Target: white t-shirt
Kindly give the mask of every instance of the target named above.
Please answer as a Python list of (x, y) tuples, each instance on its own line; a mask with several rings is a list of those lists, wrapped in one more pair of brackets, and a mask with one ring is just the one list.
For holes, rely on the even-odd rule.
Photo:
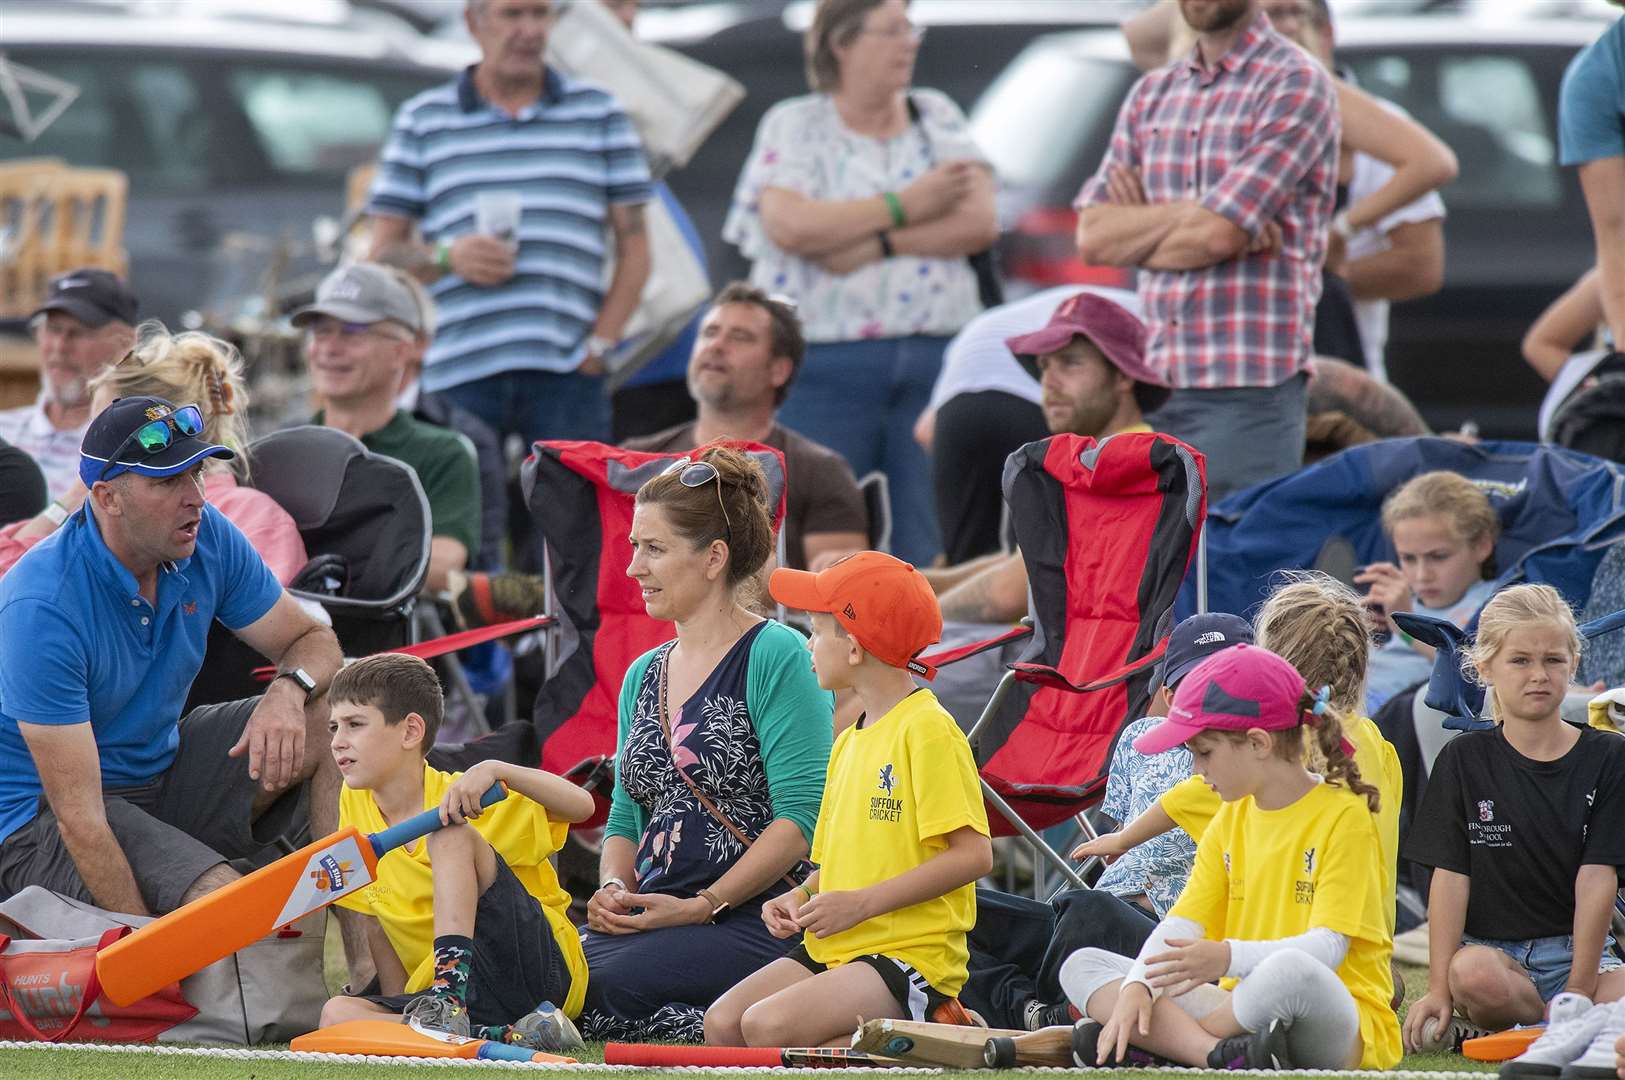
[[(1351, 262), (1389, 249), (1386, 233), (1400, 225), (1445, 218), (1446, 213), (1444, 203), (1436, 191), (1429, 191), (1416, 200), (1397, 209), (1371, 226), (1360, 229), (1350, 237), (1346, 258)], [(1369, 372), (1379, 381), (1387, 381), (1384, 352), (1388, 331), (1390, 302), (1386, 300), (1356, 301), (1355, 312)], [(1387, 163), (1363, 153), (1355, 153), (1349, 187), (1349, 205), (1353, 205), (1388, 182), (1396, 170)], [(1400, 115), (1408, 116), (1405, 110), (1391, 102), (1379, 101), (1384, 107)]]
[(44, 476), (49, 496), (54, 499), (66, 494), (78, 478), (81, 445), (90, 420), (73, 429), (59, 430), (52, 425), (45, 413), (45, 398), (43, 392), (34, 404), (0, 411), (0, 438), (23, 450), (33, 458)]
[(1008, 338), (1038, 330), (1044, 326), (1062, 302), (1083, 292), (1092, 292), (1118, 304), (1139, 318), (1142, 312), (1138, 294), (1128, 290), (1096, 286), (1068, 285), (1049, 289), (983, 312), (971, 320), (949, 343), (928, 407), (934, 411), (959, 394), (993, 390), (1002, 391), (1037, 405), (1043, 396), (1038, 382), (1026, 372), (1004, 343)]

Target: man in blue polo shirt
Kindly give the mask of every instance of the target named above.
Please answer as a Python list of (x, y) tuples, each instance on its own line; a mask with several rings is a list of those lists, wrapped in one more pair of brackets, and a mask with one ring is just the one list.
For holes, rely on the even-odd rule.
[[(406, 268), (430, 285), (440, 316), (437, 336), (425, 360), (421, 385), (478, 415), (503, 437), (606, 439), (610, 427), (601, 366), (638, 304), (650, 265), (642, 206), (651, 198), (650, 177), (638, 137), (625, 113), (608, 93), (544, 67), (543, 56), (558, 0), (468, 0), (464, 17), (483, 58), (454, 81), (403, 103), (382, 153), (371, 195), (372, 259)], [(609, 251), (605, 226), (613, 237), (614, 272), (606, 290), (602, 284)]]
[[(342, 662), (337, 640), (287, 596), (243, 535), (202, 497), (201, 465), (207, 457), (233, 457), (232, 450), (203, 441), (199, 409), (149, 397), (118, 400), (90, 423), (81, 452), (80, 477), (91, 491), (83, 508), (0, 578), (0, 896), (35, 884), (124, 913), (161, 914), (236, 878), (227, 861), (248, 857), (301, 824), (303, 783), (320, 773), (310, 805), (311, 827), (325, 833), (336, 823), (337, 776), (328, 753), (325, 687)], [(277, 664), (279, 673), (262, 697), (198, 708), (182, 719), (178, 714), (202, 662), (210, 625), (216, 619)]]
[[(1625, 17), (1621, 18), (1572, 60), (1562, 82), (1559, 105), (1561, 161), (1565, 165), (1578, 166), (1579, 178), (1591, 217), (1596, 242), (1599, 283), (1605, 319), (1617, 348), (1625, 348)], [(1625, 7), (1625, 0), (1612, 1)]]

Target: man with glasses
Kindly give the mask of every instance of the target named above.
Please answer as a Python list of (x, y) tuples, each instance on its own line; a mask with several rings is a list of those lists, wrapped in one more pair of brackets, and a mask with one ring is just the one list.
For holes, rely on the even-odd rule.
[(292, 323), (305, 331), (305, 354), (314, 390), (323, 405), (312, 421), (355, 435), (370, 451), (405, 462), (416, 471), (430, 506), (432, 536), (427, 589), (444, 591), (450, 572), (463, 570), (481, 541), (480, 484), (476, 452), (469, 440), (454, 431), (419, 421), (396, 405), (404, 377), (415, 357), (415, 337), (422, 329), (421, 310), (412, 294), (387, 266), (363, 262), (340, 267), (320, 283), (315, 302), (293, 314)]
[(132, 346), (139, 302), (122, 278), (105, 270), (79, 268), (52, 279), (45, 301), (31, 316), (29, 327), (39, 347), (41, 391), (34, 405), (0, 411), (0, 438), (32, 456), (44, 474), (50, 498), (60, 497), (71, 488), (78, 468), (80, 446), (91, 418), (89, 380), (124, 355)]
[[(303, 784), (316, 778), (308, 801), (310, 828), (320, 835), (336, 825), (338, 776), (327, 753), (325, 687), (342, 662), (336, 639), (286, 594), (245, 536), (203, 498), (201, 468), (207, 457), (234, 457), (233, 450), (204, 441), (198, 406), (135, 396), (115, 402), (90, 422), (81, 451), (78, 476), (90, 489), (85, 506), (0, 578), (0, 896), (33, 884), (122, 913), (160, 915), (238, 878), (234, 860), (253, 860), (272, 842), (299, 835), (308, 813)], [(181, 712), (216, 620), (275, 663), (279, 672), (262, 696)]]

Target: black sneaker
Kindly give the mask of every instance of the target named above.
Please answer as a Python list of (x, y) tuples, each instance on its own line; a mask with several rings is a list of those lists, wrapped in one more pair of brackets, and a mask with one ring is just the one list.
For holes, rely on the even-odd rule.
[(1076, 1024), (1083, 1016), (1067, 1001), (1047, 1005), (1035, 999), (1028, 1003), (1023, 1019), (1026, 1030), (1034, 1031), (1053, 1026), (1068, 1026)]
[(1288, 1026), (1284, 1021), (1276, 1020), (1259, 1032), (1247, 1033), (1222, 1039), (1208, 1055), (1208, 1067), (1213, 1069), (1236, 1070), (1266, 1069), (1271, 1070), (1289, 1070), (1294, 1068), (1287, 1051), (1286, 1040)]
[(1103, 1063), (1097, 1061), (1099, 1049), (1099, 1036), (1104, 1026), (1090, 1019), (1083, 1019), (1074, 1024), (1072, 1036), (1072, 1054), (1075, 1065), (1080, 1068), (1148, 1068), (1175, 1065), (1179, 1064), (1131, 1045), (1122, 1059), (1109, 1058)]

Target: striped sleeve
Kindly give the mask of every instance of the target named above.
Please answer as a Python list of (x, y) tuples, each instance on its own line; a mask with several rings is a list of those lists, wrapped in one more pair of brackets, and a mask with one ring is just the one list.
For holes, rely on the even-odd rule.
[(420, 220), (425, 214), (427, 203), (423, 141), (415, 125), (417, 98), (403, 104), (397, 113), (388, 139), (381, 151), (368, 202), (368, 213)]
[(634, 205), (646, 203), (653, 197), (652, 181), (640, 138), (626, 113), (615, 105), (605, 118), (604, 145), (607, 179), (607, 199), (613, 205)]

